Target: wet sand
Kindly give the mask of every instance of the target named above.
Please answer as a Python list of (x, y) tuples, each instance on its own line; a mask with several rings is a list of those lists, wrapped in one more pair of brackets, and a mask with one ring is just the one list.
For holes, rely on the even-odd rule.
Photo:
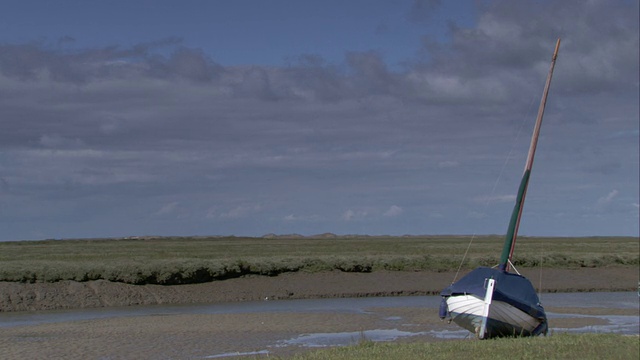
[(116, 359), (157, 359), (161, 358), (180, 359), (202, 358), (213, 355), (239, 351), (248, 352), (268, 349), (270, 353), (287, 354), (297, 349), (271, 348), (281, 338), (293, 337), (303, 332), (344, 331), (359, 331), (368, 327), (374, 320), (370, 316), (357, 314), (299, 314), (265, 313), (263, 314), (226, 314), (170, 315), (105, 319), (59, 324), (49, 324), (7, 329), (0, 334), (0, 345), (5, 356), (16, 359), (37, 358), (39, 353), (42, 358), (91, 359), (106, 357)]
[[(253, 301), (267, 299), (295, 299), (386, 296), (431, 295), (437, 294), (454, 280), (455, 272), (437, 272), (429, 271), (407, 272), (378, 271), (370, 273), (350, 273), (335, 271), (318, 273), (286, 273), (275, 277), (251, 276), (201, 284), (168, 286), (156, 285), (132, 285), (99, 280), (86, 282), (64, 281), (53, 283), (36, 283), (32, 284), (0, 282), (0, 312), (125, 306), (140, 305), (214, 303), (236, 301)], [(637, 267), (608, 267), (603, 268), (553, 269), (523, 269), (522, 274), (527, 277), (540, 292), (617, 291), (633, 291), (638, 289), (639, 272)], [(464, 272), (458, 275), (459, 280)]]

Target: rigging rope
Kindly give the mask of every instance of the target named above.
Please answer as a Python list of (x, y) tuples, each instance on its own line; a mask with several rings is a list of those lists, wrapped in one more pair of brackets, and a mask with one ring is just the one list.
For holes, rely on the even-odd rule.
[[(488, 206), (495, 193), (500, 180), (515, 148), (524, 127), (524, 125), (529, 117), (530, 116), (523, 116), (523, 120), (521, 122), (516, 136), (513, 142), (510, 150), (494, 183), (489, 197), (487, 197), (485, 203), (484, 201), (483, 213), (485, 213)], [(461, 261), (455, 274), (452, 284), (456, 281), (464, 262), (468, 254), (470, 248), (478, 232), (474, 232), (471, 238)], [(529, 109), (526, 113), (530, 113), (535, 100), (533, 97), (528, 107)]]
[(538, 293), (540, 298), (540, 302), (542, 302), (541, 298), (542, 290), (542, 275), (544, 256), (544, 242), (540, 240), (540, 248), (541, 248), (540, 252), (539, 271), (539, 282)]

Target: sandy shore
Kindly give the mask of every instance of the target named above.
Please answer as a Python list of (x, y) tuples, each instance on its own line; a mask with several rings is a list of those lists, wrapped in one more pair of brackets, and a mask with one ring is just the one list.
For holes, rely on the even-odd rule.
[[(430, 295), (437, 294), (454, 279), (455, 272), (401, 272), (379, 271), (368, 273), (348, 273), (336, 271), (320, 273), (288, 273), (273, 277), (252, 276), (200, 284), (168, 286), (154, 285), (131, 285), (105, 281), (41, 283), (28, 284), (7, 282), (0, 282), (0, 312), (143, 305), (164, 304), (185, 304), (274, 299), (290, 299), (385, 296)], [(639, 272), (637, 267), (611, 267), (605, 268), (553, 269), (523, 269), (523, 274), (542, 292), (611, 291), (632, 291), (638, 288)]]

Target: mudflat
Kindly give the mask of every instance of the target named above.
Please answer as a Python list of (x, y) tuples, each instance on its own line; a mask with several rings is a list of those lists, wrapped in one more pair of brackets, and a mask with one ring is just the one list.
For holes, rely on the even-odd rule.
[[(368, 308), (356, 313), (307, 311), (180, 314), (152, 314), (144, 316), (123, 316), (6, 327), (0, 331), (0, 352), (3, 358), (12, 359), (59, 358), (70, 359), (154, 359), (243, 358), (284, 357), (313, 349), (295, 341), (311, 334), (347, 334), (356, 342), (369, 331), (387, 330), (412, 334), (395, 341), (439, 341), (433, 334), (460, 331), (455, 325), (440, 321), (436, 308), (390, 307), (386, 308)], [(436, 294), (453, 280), (455, 272), (403, 272), (377, 271), (370, 273), (349, 273), (333, 271), (318, 273), (288, 273), (273, 277), (253, 276), (201, 284), (165, 286), (157, 285), (132, 285), (102, 281), (23, 284), (0, 282), (1, 311), (83, 308), (134, 305), (208, 303), (273, 299), (288, 299)], [(538, 287), (541, 283), (543, 292), (636, 290), (639, 276), (638, 267), (615, 267), (609, 268), (551, 269), (526, 269), (522, 272)], [(605, 325), (609, 322), (601, 317), (584, 315), (610, 314), (636, 316), (638, 309), (582, 308), (548, 308), (549, 311), (575, 315), (556, 318), (549, 324), (554, 328), (566, 329)]]
[[(226, 358), (231, 359), (286, 358), (293, 354), (312, 350), (318, 347), (303, 346), (295, 340), (304, 338), (305, 334), (326, 334), (349, 333), (353, 344), (366, 337), (366, 330), (392, 327), (396, 331), (414, 334), (394, 341), (423, 342), (443, 341), (429, 334), (461, 330), (455, 325), (440, 321), (436, 309), (396, 308), (380, 309), (368, 309), (362, 313), (328, 313), (298, 312), (214, 314), (181, 314), (119, 317), (13, 327), (0, 331), (0, 349), (4, 359), (187, 359)], [(552, 326), (566, 329), (606, 324), (606, 320), (577, 316), (553, 320)], [(626, 309), (625, 315), (637, 314), (636, 310)]]
[[(0, 312), (106, 307), (117, 306), (168, 304), (187, 304), (261, 300), (387, 296), (432, 295), (437, 294), (455, 279), (456, 272), (412, 271), (377, 271), (366, 273), (331, 271), (315, 273), (299, 272), (281, 274), (277, 276), (250, 276), (198, 284), (164, 286), (160, 285), (133, 285), (102, 280), (85, 282), (63, 281), (52, 283), (30, 283), (0, 282)], [(640, 278), (638, 266), (615, 267), (562, 269), (552, 268), (541, 269), (535, 268), (521, 269), (522, 275), (526, 276), (540, 292), (637, 291)], [(458, 279), (467, 272), (463, 271), (456, 275)]]

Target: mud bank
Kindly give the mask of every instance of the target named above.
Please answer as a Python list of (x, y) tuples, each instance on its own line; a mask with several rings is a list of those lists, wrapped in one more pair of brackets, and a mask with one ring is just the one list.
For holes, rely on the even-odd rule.
[[(455, 272), (433, 272), (427, 271), (405, 272), (378, 271), (370, 273), (350, 273), (334, 271), (319, 273), (288, 273), (273, 277), (251, 276), (199, 284), (166, 286), (158, 285), (132, 285), (101, 280), (84, 282), (64, 281), (53, 283), (27, 283), (0, 282), (0, 312), (121, 306), (165, 304), (185, 304), (259, 300), (386, 296), (435, 295), (454, 280)], [(521, 273), (543, 292), (633, 291), (638, 289), (639, 271), (638, 267), (611, 267), (605, 268), (553, 269), (523, 269)]]

